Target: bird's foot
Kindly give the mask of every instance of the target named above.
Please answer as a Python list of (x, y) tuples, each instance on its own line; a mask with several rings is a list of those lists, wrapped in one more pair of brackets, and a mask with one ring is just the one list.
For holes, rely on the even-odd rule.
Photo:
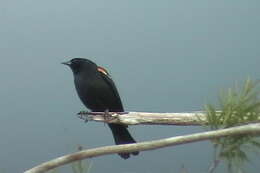
[(91, 112), (87, 111), (80, 111), (80, 112), (76, 114), (78, 115), (87, 115)]
[(85, 111), (79, 111), (81, 112), (77, 113), (78, 117), (83, 120), (84, 120), (85, 123), (89, 121), (88, 114), (91, 112)]
[(107, 108), (104, 112), (104, 120), (107, 121), (111, 118), (111, 116), (108, 109)]

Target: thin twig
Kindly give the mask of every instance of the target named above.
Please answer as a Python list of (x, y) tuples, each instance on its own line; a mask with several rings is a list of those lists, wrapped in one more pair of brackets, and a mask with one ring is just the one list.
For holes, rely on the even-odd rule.
[(25, 173), (43, 173), (47, 171), (57, 167), (63, 165), (76, 161), (88, 158), (96, 157), (104, 155), (126, 152), (143, 151), (156, 149), (171, 146), (183, 144), (200, 141), (214, 139), (227, 136), (243, 135), (244, 134), (260, 135), (260, 123), (254, 123), (256, 124), (251, 124), (235, 127), (218, 130), (191, 134), (183, 136), (179, 136), (146, 142), (142, 142), (134, 144), (129, 144), (113, 146), (108, 146), (91, 149), (85, 150), (71, 154), (63, 156), (41, 164), (29, 170), (25, 171)]

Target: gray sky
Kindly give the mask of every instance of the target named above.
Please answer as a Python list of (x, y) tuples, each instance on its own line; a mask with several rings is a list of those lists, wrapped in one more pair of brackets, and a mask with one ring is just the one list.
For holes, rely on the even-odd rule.
[[(115, 80), (126, 109), (133, 111), (175, 112), (201, 110), (206, 102), (215, 103), (220, 90), (231, 86), (236, 82), (241, 82), (249, 76), (254, 79), (259, 79), (260, 46), (260, 2), (255, 0), (245, 1), (239, 0), (235, 1), (167, 1), (112, 1), (99, 0), (93, 1), (49, 1), (18, 0), (8, 1), (0, 0), (0, 52), (1, 56), (0, 81), (0, 103), (1, 107), (0, 126), (1, 141), (0, 172), (20, 172), (42, 162), (74, 151), (79, 143), (87, 148), (113, 144), (111, 133), (106, 126), (100, 123), (89, 123), (85, 124), (74, 115), (78, 112), (85, 109), (75, 93), (71, 70), (59, 64), (63, 61), (75, 57), (86, 57), (107, 68)], [(94, 166), (92, 172), (152, 173), (163, 172), (178, 172), (183, 164), (191, 172), (206, 172), (212, 156), (211, 144), (203, 142), (142, 153), (138, 156), (126, 161), (121, 159), (116, 155), (93, 159)], [(129, 129), (138, 141), (149, 140), (201, 131), (202, 127), (172, 127), (150, 126), (134, 126)], [(257, 161), (250, 164), (248, 170), (257, 171)]]

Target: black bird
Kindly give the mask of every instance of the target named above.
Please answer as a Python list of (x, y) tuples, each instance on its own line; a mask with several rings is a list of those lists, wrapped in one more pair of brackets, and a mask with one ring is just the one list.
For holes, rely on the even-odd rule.
[[(85, 106), (89, 109), (94, 112), (102, 112), (106, 111), (117, 112), (123, 112), (124, 110), (119, 94), (115, 85), (112, 79), (106, 70), (102, 67), (98, 66), (93, 62), (87, 59), (79, 58), (75, 58), (67, 62), (61, 63), (69, 66), (72, 70), (74, 77), (74, 83), (79, 97)], [(113, 134), (114, 140), (117, 145), (122, 144), (127, 144), (136, 142), (127, 130), (127, 126), (116, 124), (109, 123), (109, 126)], [(134, 152), (130, 153), (118, 153), (122, 158), (126, 159), (130, 157), (130, 154), (136, 155), (140, 152)]]

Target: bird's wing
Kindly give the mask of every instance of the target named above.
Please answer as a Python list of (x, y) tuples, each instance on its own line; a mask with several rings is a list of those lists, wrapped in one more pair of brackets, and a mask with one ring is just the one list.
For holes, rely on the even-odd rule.
[[(105, 68), (98, 66), (97, 69), (106, 83), (110, 88), (113, 93), (114, 97), (115, 95), (116, 105), (113, 105), (114, 108), (112, 109), (116, 109), (115, 111), (124, 111), (120, 96), (119, 95), (119, 94), (114, 82), (113, 81), (107, 70)], [(115, 110), (111, 110), (113, 111)]]

